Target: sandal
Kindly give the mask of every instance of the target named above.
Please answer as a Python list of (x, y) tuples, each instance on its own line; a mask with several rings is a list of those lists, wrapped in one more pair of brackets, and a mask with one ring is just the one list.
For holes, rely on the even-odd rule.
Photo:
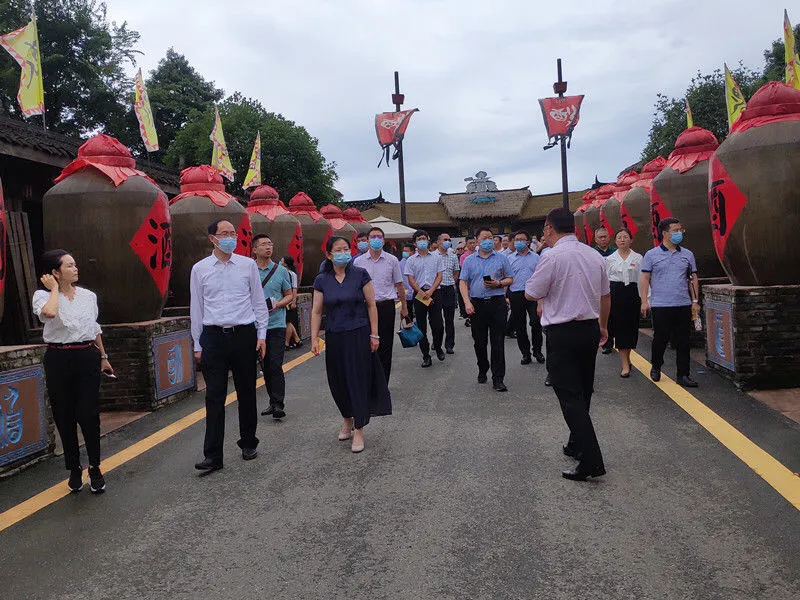
[(338, 440), (341, 441), (345, 441), (351, 439), (353, 436), (353, 430), (351, 429), (348, 431), (346, 433), (344, 428), (341, 429), (338, 435)]

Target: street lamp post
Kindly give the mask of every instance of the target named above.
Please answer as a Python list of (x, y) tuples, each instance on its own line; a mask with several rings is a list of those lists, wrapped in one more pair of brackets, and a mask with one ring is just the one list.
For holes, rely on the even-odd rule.
[[(399, 181), (400, 215), (401, 224), (407, 225), (406, 212), (404, 168), (403, 143), (402, 139), (397, 144), (398, 173)], [(396, 112), (400, 112), (404, 99), (404, 95), (400, 93), (399, 78), (399, 73), (395, 70), (394, 75), (395, 92), (392, 95), (392, 101), (395, 105)]]

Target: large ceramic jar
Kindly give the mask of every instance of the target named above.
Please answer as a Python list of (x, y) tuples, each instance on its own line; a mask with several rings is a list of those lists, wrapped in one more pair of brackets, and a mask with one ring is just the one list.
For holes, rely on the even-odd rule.
[(356, 243), (357, 231), (344, 217), (342, 210), (335, 205), (330, 204), (321, 208), (320, 212), (329, 222), (333, 230), (333, 235), (343, 237), (349, 241), (352, 249), (356, 249)]
[(586, 243), (588, 238), (586, 231), (585, 218), (585, 212), (591, 204), (594, 199), (596, 194), (596, 190), (591, 189), (586, 192), (582, 198), (582, 203), (574, 213), (575, 223), (575, 234), (579, 241)]
[(173, 261), (170, 285), (170, 297), (168, 302), (170, 306), (188, 306), (190, 302), (190, 276), (193, 265), (210, 254), (212, 246), (208, 238), (208, 227), (212, 222), (222, 219), (231, 222), (237, 232), (237, 244), (236, 253), (245, 256), (251, 256), (252, 223), (249, 216), (244, 208), (235, 197), (225, 191), (225, 186), (220, 173), (210, 165), (202, 165), (184, 169), (181, 173), (181, 193), (171, 200), (169, 209), (172, 220), (173, 232)]
[(779, 82), (770, 82), (755, 93), (729, 135), (710, 160), (708, 202), (715, 250), (732, 284), (750, 286), (791, 285), (800, 283), (800, 250), (795, 239), (800, 223), (800, 107), (800, 91)]
[(247, 209), (253, 220), (253, 234), (268, 234), (274, 245), (274, 256), (281, 258), (286, 255), (291, 256), (295, 262), (298, 277), (302, 278), (303, 256), (304, 241), (300, 224), (297, 218), (292, 215), (280, 199), (277, 191), (269, 185), (262, 185), (255, 189), (251, 194)]
[(319, 269), (326, 256), (325, 247), (329, 238), (334, 234), (331, 225), (316, 208), (311, 198), (305, 192), (299, 192), (289, 201), (289, 211), (299, 220), (303, 236), (303, 267), (300, 286), (311, 286), (319, 273)]
[(619, 212), (621, 226), (629, 230), (632, 237), (632, 249), (638, 253), (643, 254), (653, 246), (651, 228), (652, 221), (651, 214), (651, 191), (653, 179), (663, 170), (667, 162), (664, 157), (658, 157), (644, 165), (640, 177), (624, 195), (620, 203)]
[(699, 278), (724, 277), (724, 272), (715, 251), (708, 208), (708, 191), (709, 159), (719, 145), (713, 133), (700, 127), (692, 127), (680, 134), (663, 170), (653, 181), (651, 193), (651, 212), (653, 227), (653, 244), (658, 246), (657, 226), (662, 219), (673, 216), (679, 219), (685, 231), (684, 245), (695, 254)]
[(47, 249), (64, 248), (74, 256), (79, 267), (81, 284), (97, 293), (100, 321), (104, 323), (136, 322), (160, 318), (167, 297), (172, 258), (172, 233), (167, 196), (145, 173), (138, 171), (129, 150), (116, 139), (99, 133), (79, 147), (78, 157), (63, 170), (43, 199), (44, 244)]
[(635, 171), (631, 170), (621, 174), (618, 178), (616, 184), (616, 189), (613, 194), (603, 205), (600, 209), (600, 220), (601, 226), (606, 228), (611, 238), (613, 244), (614, 235), (621, 227), (620, 207), (622, 198), (631, 188), (634, 183), (639, 180), (639, 174)]
[(584, 213), (585, 228), (587, 237), (587, 244), (592, 245), (594, 242), (594, 232), (601, 227), (600, 210), (607, 200), (612, 197), (617, 188), (615, 184), (605, 184), (598, 188), (594, 199), (591, 204)]

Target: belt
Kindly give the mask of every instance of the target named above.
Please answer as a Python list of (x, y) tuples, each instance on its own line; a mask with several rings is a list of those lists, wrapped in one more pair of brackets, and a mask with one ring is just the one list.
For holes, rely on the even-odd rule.
[(380, 305), (390, 303), (393, 305), (398, 301), (397, 300), (387, 299), (386, 300), (382, 300), (376, 301), (376, 305)]
[(496, 295), (498, 296), (493, 296), (485, 298), (475, 297), (470, 297), (470, 301), (474, 303), (477, 302), (481, 303), (492, 302), (499, 300), (504, 300), (506, 296), (500, 295)]
[(206, 328), (223, 333), (232, 333), (238, 330), (246, 329), (255, 327), (255, 323), (247, 323), (249, 324), (244, 324), (228, 326), (208, 325), (204, 325), (204, 328)]
[(87, 341), (68, 343), (47, 343), (48, 349), (67, 350), (78, 350), (87, 349), (91, 347), (96, 345), (94, 340)]

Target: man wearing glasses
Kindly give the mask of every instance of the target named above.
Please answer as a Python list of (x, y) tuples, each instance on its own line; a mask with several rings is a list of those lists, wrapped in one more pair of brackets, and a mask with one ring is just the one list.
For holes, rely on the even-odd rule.
[(223, 468), (223, 447), (225, 423), (225, 399), (227, 394), (228, 372), (232, 371), (238, 402), (240, 438), (238, 442), (244, 460), (251, 460), (257, 457), (257, 449), (256, 358), (264, 359), (266, 347), (266, 332), (269, 321), (269, 315), (256, 262), (251, 258), (234, 254), (237, 244), (237, 236), (233, 224), (225, 220), (218, 220), (209, 225), (208, 232), (213, 252), (193, 266), (190, 278), (191, 303), (190, 308), (191, 328), (196, 360), (201, 366), (206, 384), (206, 427), (204, 445), (204, 459), (194, 466), (205, 474)]
[(440, 286), (441, 294), (441, 305), (445, 334), (444, 346), (447, 354), (454, 354), (455, 336), (454, 320), (457, 301), (456, 282), (459, 276), (460, 266), (458, 256), (452, 250), (452, 242), (449, 234), (443, 233), (438, 236), (438, 251), (442, 269), (442, 281)]
[(393, 255), (384, 251), (385, 237), (383, 230), (374, 226), (368, 233), (368, 251), (356, 257), (353, 264), (358, 267), (365, 269), (370, 275), (374, 288), (378, 317), (378, 334), (380, 338), (378, 352), (388, 385), (391, 371), (396, 312), (395, 303), (399, 298), (401, 305), (401, 318), (407, 318), (406, 292), (403, 283), (403, 277), (399, 264), (399, 260)]

